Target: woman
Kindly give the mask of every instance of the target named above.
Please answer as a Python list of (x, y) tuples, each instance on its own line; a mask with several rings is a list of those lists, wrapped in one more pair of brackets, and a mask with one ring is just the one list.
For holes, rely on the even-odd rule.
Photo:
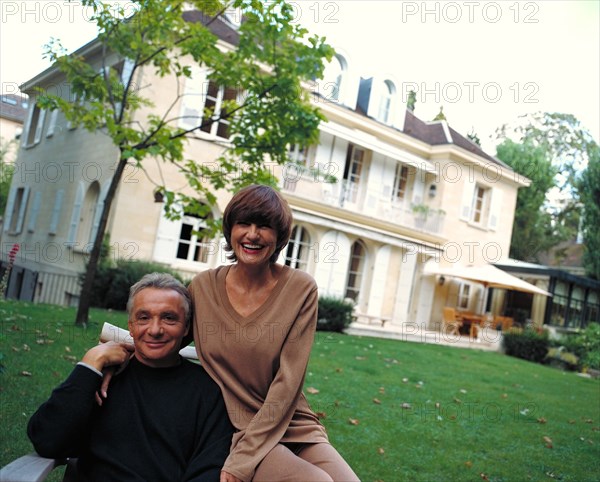
[(277, 257), (290, 238), (292, 215), (286, 201), (273, 188), (254, 184), (239, 191), (226, 207), (223, 218), (223, 230), (230, 259), (236, 263), (199, 273), (190, 284), (190, 292), (195, 305), (194, 336), (199, 359), (206, 370), (221, 388), (230, 418), (237, 431), (234, 435), (230, 454), (221, 473), (221, 482), (278, 481), (358, 481), (357, 476), (328, 441), (326, 431), (310, 408), (303, 394), (302, 389), (316, 325), (318, 297), (316, 282), (306, 273), (276, 263)]

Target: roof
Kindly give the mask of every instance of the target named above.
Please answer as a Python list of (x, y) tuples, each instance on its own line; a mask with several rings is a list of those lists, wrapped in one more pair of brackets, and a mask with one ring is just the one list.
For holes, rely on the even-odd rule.
[(28, 97), (21, 95), (7, 94), (1, 96), (0, 105), (0, 117), (24, 124), (27, 115), (28, 101)]
[(420, 119), (411, 111), (407, 109), (403, 133), (432, 145), (444, 145), (453, 144), (469, 152), (479, 156), (489, 161), (506, 168), (511, 169), (508, 165), (495, 157), (488, 154), (478, 145), (459, 133), (448, 125), (451, 141), (449, 141), (444, 131), (444, 121), (439, 121), (425, 122)]
[(209, 16), (197, 10), (191, 10), (183, 12), (183, 17), (186, 21), (194, 23), (199, 22), (208, 27), (209, 30), (220, 39), (232, 45), (237, 46), (239, 43), (239, 32), (225, 20), (221, 17), (217, 17), (217, 18)]
[(541, 275), (576, 284), (577, 285), (596, 290), (600, 290), (600, 281), (588, 277), (576, 275), (557, 267), (552, 267), (519, 261), (520, 260), (510, 259), (501, 263), (494, 263), (495, 266), (505, 271), (516, 273)]

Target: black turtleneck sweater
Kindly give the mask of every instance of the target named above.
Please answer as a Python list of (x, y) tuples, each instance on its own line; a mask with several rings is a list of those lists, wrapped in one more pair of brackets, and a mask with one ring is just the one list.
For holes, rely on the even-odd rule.
[(101, 407), (95, 403), (95, 392), (100, 389), (101, 377), (91, 369), (78, 365), (69, 376), (31, 418), (28, 425), (28, 435), (38, 453), (42, 456), (52, 458), (78, 457), (77, 469), (81, 481), (169, 481), (218, 481), (220, 472), (229, 451), (233, 431), (219, 388), (199, 365), (183, 359), (178, 366), (166, 368), (151, 368), (133, 358), (127, 368), (111, 381), (107, 398)]

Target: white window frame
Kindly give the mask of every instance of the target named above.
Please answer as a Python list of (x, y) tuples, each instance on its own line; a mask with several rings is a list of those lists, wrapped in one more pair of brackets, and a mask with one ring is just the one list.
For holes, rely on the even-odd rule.
[(307, 271), (308, 261), (308, 255), (311, 248), (310, 244), (311, 240), (310, 235), (307, 229), (301, 225), (295, 225), (292, 230), (292, 234), (285, 250), (284, 264), (292, 268), (299, 269), (303, 271)]
[(487, 226), (490, 213), (490, 207), (491, 189), (480, 184), (476, 184), (473, 192), (473, 196), (471, 205), (470, 222), (477, 225), (483, 226)]
[(387, 124), (391, 123), (393, 108), (393, 103), (396, 92), (396, 88), (392, 81), (386, 80), (382, 82), (381, 90), (381, 94), (379, 100), (378, 112), (377, 117), (380, 122)]
[(340, 103), (342, 90), (345, 85), (347, 74), (347, 64), (346, 60), (342, 55), (336, 54), (326, 66), (325, 68), (323, 80), (323, 88), (321, 89), (321, 95), (327, 100), (333, 102)]
[[(345, 298), (351, 298), (355, 303), (359, 301), (367, 258), (367, 251), (366, 247), (362, 241), (358, 240), (351, 243), (348, 264), (348, 268), (345, 286)], [(355, 254), (355, 247), (359, 246), (362, 251), (359, 255)], [(351, 285), (351, 278), (354, 277), (353, 283)], [(355, 265), (355, 260), (357, 264)]]
[(22, 232), (27, 205), (30, 189), (28, 186), (11, 189), (7, 202), (6, 212), (7, 216), (4, 222), (4, 231), (10, 234), (19, 234)]
[(460, 283), (458, 293), (457, 306), (462, 309), (469, 309), (469, 303), (471, 287), (469, 283)]
[(26, 135), (22, 137), (25, 141), (24, 146), (28, 148), (35, 146), (41, 141), (45, 118), (46, 114), (46, 110), (39, 107), (37, 103), (33, 103), (30, 108), (27, 123)]
[(394, 181), (392, 192), (392, 202), (399, 203), (403, 203), (407, 199), (409, 187), (408, 183), (409, 181), (409, 171), (408, 166), (401, 163), (397, 163), (395, 168)]
[[(201, 263), (206, 265), (209, 261), (209, 256), (217, 251), (213, 247), (214, 240), (207, 236), (199, 236), (198, 233), (201, 233), (206, 227), (206, 221), (198, 216), (187, 214), (183, 214), (179, 223), (179, 233), (176, 241), (174, 259), (180, 262)], [(191, 226), (190, 239), (182, 239), (184, 225)], [(184, 257), (179, 257), (181, 245), (188, 245), (187, 255)], [(199, 249), (199, 255), (197, 260), (196, 253)]]
[[(203, 96), (203, 104), (201, 124), (212, 118), (214, 121), (198, 130), (213, 137), (224, 139), (229, 139), (230, 136), (229, 131), (226, 136), (222, 135), (221, 128), (228, 130), (230, 123), (230, 119), (219, 119), (222, 113), (222, 109), (224, 101), (229, 100), (239, 101), (239, 92), (235, 89), (217, 85), (213, 80), (207, 80), (205, 83), (206, 90)], [(207, 116), (205, 111), (209, 102), (215, 104), (210, 118)], [(210, 95), (216, 87), (217, 91), (215, 95)], [(232, 91), (235, 97), (230, 99)]]

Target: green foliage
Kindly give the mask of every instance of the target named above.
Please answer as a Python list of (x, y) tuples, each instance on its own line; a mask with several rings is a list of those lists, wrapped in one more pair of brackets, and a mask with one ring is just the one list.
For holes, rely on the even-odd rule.
[(7, 201), (14, 170), (14, 165), (6, 163), (8, 154), (15, 146), (16, 142), (12, 140), (5, 142), (0, 137), (0, 217), (3, 217)]
[[(113, 261), (108, 235), (103, 242), (101, 258), (97, 269), (92, 291), (91, 306), (117, 310), (125, 311), (130, 287), (145, 275), (154, 272), (164, 272), (172, 275), (186, 285), (190, 282), (182, 278), (180, 274), (166, 265), (154, 262), (120, 259)], [(85, 275), (81, 275), (82, 282)]]
[[(577, 187), (579, 183), (579, 175), (597, 151), (598, 147), (592, 136), (572, 114), (540, 112), (522, 117), (520, 124), (510, 130), (506, 124), (497, 130), (497, 138), (505, 141), (498, 149), (497, 157), (513, 167), (517, 166), (517, 172), (532, 180), (531, 186), (520, 189), (512, 238), (516, 245), (511, 247), (511, 256), (524, 261), (537, 261), (537, 254), (557, 245), (566, 240), (574, 240), (580, 224), (580, 213), (579, 198), (581, 194)], [(551, 189), (567, 201), (559, 205), (545, 202), (540, 209), (536, 208), (539, 197), (543, 194), (548, 194)], [(517, 145), (521, 145), (520, 152), (510, 144), (511, 138)], [(527, 191), (534, 191), (526, 201), (524, 197)], [(517, 160), (519, 155), (523, 155), (527, 162)], [(552, 172), (552, 184), (547, 180)]]
[(555, 217), (545, 208), (546, 193), (556, 185), (557, 168), (553, 166), (546, 150), (528, 141), (521, 144), (516, 143), (508, 138), (497, 147), (497, 157), (508, 165), (517, 173), (531, 180), (530, 186), (519, 189), (517, 199), (510, 251), (510, 257), (525, 261), (537, 261), (537, 256), (569, 237), (556, 222)]
[(172, 275), (186, 285), (189, 281), (182, 278), (181, 275), (167, 266), (159, 263), (135, 260), (118, 260), (115, 266), (105, 265), (99, 267), (93, 286), (93, 293), (91, 305), (99, 308), (103, 308), (119, 310), (125, 310), (129, 294), (129, 288), (146, 274), (154, 272), (164, 272)]
[(542, 363), (548, 354), (549, 344), (549, 338), (547, 332), (538, 333), (535, 329), (520, 329), (516, 328), (504, 333), (502, 342), (505, 353), (511, 356), (538, 363)]
[(582, 229), (583, 233), (584, 254), (583, 263), (587, 275), (598, 280), (600, 280), (600, 242), (600, 149), (597, 145), (591, 151), (587, 168), (583, 173), (578, 185), (578, 189), (583, 207)]
[(574, 354), (578, 359), (577, 368), (582, 369), (589, 368), (600, 369), (600, 323), (590, 323), (584, 330), (576, 334), (564, 335), (560, 340), (560, 346), (567, 352)]
[(318, 307), (318, 315), (317, 330), (323, 331), (342, 332), (349, 326), (352, 321), (352, 313), (354, 304), (341, 298), (323, 296), (319, 298)]

